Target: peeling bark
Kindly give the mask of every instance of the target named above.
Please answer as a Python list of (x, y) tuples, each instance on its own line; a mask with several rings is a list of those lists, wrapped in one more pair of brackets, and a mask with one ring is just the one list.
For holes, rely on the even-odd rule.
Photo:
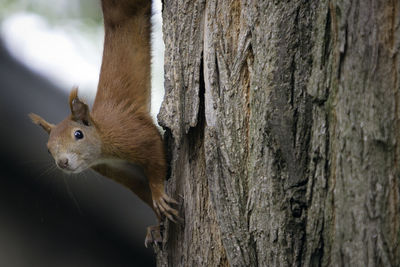
[(399, 100), (399, 10), (397, 1), (286, 1), (177, 1), (164, 1), (165, 81), (166, 95), (159, 116), (159, 122), (165, 129), (170, 160), (171, 174), (167, 187), (171, 195), (181, 200), (180, 211), (186, 222), (179, 226), (166, 222), (163, 245), (156, 249), (158, 266), (400, 266), (399, 190), (400, 121)]

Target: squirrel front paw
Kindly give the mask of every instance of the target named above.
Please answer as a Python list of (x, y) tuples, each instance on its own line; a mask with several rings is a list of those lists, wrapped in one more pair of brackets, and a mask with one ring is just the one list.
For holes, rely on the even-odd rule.
[(151, 226), (147, 227), (147, 232), (145, 240), (145, 247), (147, 248), (149, 244), (155, 243), (153, 244), (162, 243), (162, 239), (161, 234), (160, 225), (155, 225), (157, 226)]
[(165, 215), (168, 219), (176, 223), (178, 222), (182, 224), (183, 220), (179, 215), (178, 211), (170, 206), (172, 204), (177, 204), (179, 203), (165, 193), (160, 193), (162, 194), (157, 194), (155, 197), (153, 193), (153, 203), (154, 209), (158, 216), (161, 217), (161, 215)]

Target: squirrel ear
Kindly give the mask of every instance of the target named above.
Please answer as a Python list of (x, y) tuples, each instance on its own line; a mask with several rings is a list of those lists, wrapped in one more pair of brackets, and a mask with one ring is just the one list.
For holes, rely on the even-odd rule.
[(31, 118), (32, 122), (40, 126), (49, 134), (54, 126), (53, 124), (49, 123), (46, 121), (41, 117), (40, 116), (33, 113), (30, 113), (28, 116)]
[(90, 121), (90, 113), (88, 105), (80, 100), (78, 97), (78, 87), (74, 87), (71, 92), (69, 98), (69, 103), (71, 111), (71, 116), (73, 121), (79, 121), (86, 125), (89, 125)]

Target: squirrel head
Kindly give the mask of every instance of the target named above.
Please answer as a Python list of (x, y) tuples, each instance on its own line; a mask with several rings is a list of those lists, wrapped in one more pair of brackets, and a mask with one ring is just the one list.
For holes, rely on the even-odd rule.
[(71, 111), (71, 115), (55, 126), (34, 113), (29, 114), (32, 121), (36, 124), (40, 125), (49, 135), (49, 139), (47, 145), (49, 153), (53, 156), (57, 166), (64, 171), (74, 173), (78, 173), (94, 165), (101, 156), (101, 142), (99, 132), (91, 118), (89, 108), (87, 104), (81, 101), (78, 97), (78, 90), (75, 86), (71, 92), (69, 98), (69, 103)]

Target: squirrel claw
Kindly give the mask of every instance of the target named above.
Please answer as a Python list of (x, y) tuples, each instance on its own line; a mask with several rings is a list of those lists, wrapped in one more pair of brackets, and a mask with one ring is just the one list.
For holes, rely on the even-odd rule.
[(174, 222), (175, 223), (179, 222), (180, 223), (184, 222), (183, 221), (183, 220), (179, 215), (178, 211), (170, 206), (171, 202), (173, 204), (178, 204), (178, 202), (164, 193), (157, 200), (153, 200), (153, 204), (156, 212), (159, 216), (162, 214), (166, 216), (169, 220)]
[(162, 243), (162, 239), (160, 229), (160, 225), (155, 225), (157, 226), (151, 226), (147, 227), (147, 232), (145, 240), (145, 247), (147, 248), (149, 244), (154, 243), (154, 245)]

